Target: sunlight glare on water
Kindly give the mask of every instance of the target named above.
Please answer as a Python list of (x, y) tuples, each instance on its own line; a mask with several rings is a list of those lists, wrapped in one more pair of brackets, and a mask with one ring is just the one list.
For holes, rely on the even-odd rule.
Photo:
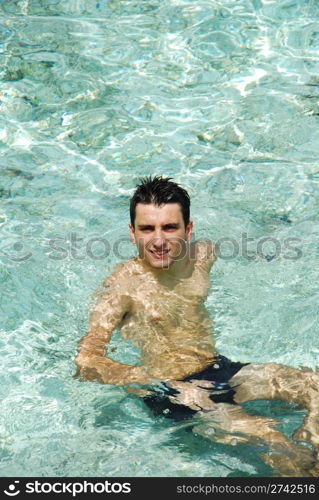
[[(260, 476), (272, 474), (252, 451), (212, 443), (184, 431), (183, 425), (153, 417), (138, 399), (127, 395), (123, 388), (80, 382), (73, 377), (77, 341), (85, 334), (90, 296), (115, 263), (135, 255), (127, 234), (129, 200), (140, 177), (151, 173), (171, 176), (190, 192), (196, 239), (207, 238), (220, 242), (220, 258), (213, 269), (208, 306), (214, 320), (218, 351), (234, 360), (282, 363), (313, 368), (318, 365), (318, 239), (319, 55), (319, 9), (316, 0), (197, 0), (108, 0), (0, 0), (0, 185), (1, 366), (0, 469), (1, 476)], [(301, 414), (269, 402), (287, 435), (300, 423)], [(130, 344), (114, 337), (118, 358), (127, 363), (136, 363), (139, 355)]]

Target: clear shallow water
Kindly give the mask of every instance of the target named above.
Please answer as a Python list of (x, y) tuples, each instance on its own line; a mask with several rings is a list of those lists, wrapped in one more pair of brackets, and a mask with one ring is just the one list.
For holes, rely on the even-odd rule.
[[(319, 12), (316, 1), (177, 1), (5, 0), (0, 2), (0, 197), (1, 356), (0, 475), (108, 476), (268, 476), (272, 472), (257, 459), (254, 447), (226, 447), (186, 433), (182, 425), (152, 417), (140, 402), (120, 388), (80, 382), (72, 377), (77, 341), (85, 333), (90, 295), (116, 262), (135, 254), (127, 239), (127, 203), (140, 176), (152, 173), (170, 175), (190, 191), (196, 238), (210, 238), (221, 243), (221, 257), (212, 272), (212, 290), (207, 303), (214, 318), (218, 351), (241, 361), (276, 362), (313, 368), (318, 364), (318, 182)], [(303, 413), (280, 403), (269, 402), (253, 406), (266, 414), (275, 414), (288, 436), (300, 423)], [(118, 358), (134, 363), (138, 353), (115, 337)], [(261, 238), (273, 238), (258, 249)], [(287, 238), (298, 238), (288, 248)]]

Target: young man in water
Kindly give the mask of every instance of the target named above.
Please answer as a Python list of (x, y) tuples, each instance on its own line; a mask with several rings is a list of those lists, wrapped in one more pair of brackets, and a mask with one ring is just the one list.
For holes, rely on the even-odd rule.
[[(204, 304), (209, 291), (209, 272), (216, 257), (213, 243), (205, 241), (191, 243), (193, 223), (190, 219), (190, 200), (186, 191), (168, 178), (152, 177), (142, 180), (131, 199), (129, 228), (131, 241), (137, 246), (139, 257), (117, 265), (112, 274), (106, 278), (96, 306), (91, 316), (88, 334), (80, 341), (76, 362), (80, 379), (98, 381), (105, 384), (129, 386), (128, 390), (138, 393), (155, 413), (178, 419), (192, 418), (194, 422), (193, 432), (219, 442), (233, 444), (239, 442), (267, 443), (271, 453), (263, 454), (264, 461), (274, 467), (278, 474), (285, 476), (318, 475), (319, 434), (318, 429), (319, 402), (318, 391), (319, 373), (308, 370), (300, 370), (276, 364), (244, 364), (231, 361), (217, 353), (212, 336), (212, 323)], [(276, 429), (277, 420), (246, 414), (239, 403), (258, 399), (278, 399), (296, 403), (309, 411), (303, 425), (295, 434), (295, 439), (311, 443), (313, 450), (289, 440)], [(121, 335), (141, 349), (141, 366), (127, 365), (107, 358), (107, 346), (116, 327), (121, 329)]]

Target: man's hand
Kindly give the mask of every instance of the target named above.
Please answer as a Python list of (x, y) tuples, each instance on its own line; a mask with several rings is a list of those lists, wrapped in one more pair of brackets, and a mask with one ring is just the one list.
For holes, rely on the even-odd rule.
[(171, 381), (165, 384), (170, 388), (174, 389), (179, 392), (175, 395), (168, 396), (173, 403), (180, 404), (184, 405), (194, 410), (208, 410), (213, 408), (215, 404), (209, 397), (210, 391), (206, 389), (212, 388), (212, 383), (208, 381), (195, 380), (190, 382), (175, 381)]

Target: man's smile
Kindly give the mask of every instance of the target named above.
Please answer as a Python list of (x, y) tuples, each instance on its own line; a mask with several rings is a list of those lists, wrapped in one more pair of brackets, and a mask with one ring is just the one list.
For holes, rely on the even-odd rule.
[(162, 258), (169, 253), (169, 250), (167, 249), (165, 250), (150, 250), (150, 252), (154, 257), (159, 259)]

